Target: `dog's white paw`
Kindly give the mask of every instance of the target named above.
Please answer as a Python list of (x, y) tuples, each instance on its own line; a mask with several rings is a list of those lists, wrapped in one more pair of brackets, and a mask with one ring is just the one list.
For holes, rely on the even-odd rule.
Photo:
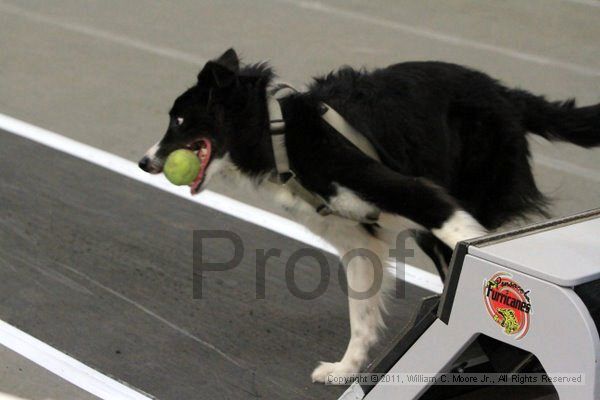
[(353, 374), (359, 373), (359, 367), (351, 364), (338, 362), (321, 362), (319, 366), (312, 372), (311, 376), (312, 382), (331, 383), (335, 382), (340, 383), (346, 380), (351, 383)]
[(486, 229), (471, 215), (467, 211), (458, 210), (439, 228), (432, 229), (431, 232), (451, 248), (452, 250), (459, 241), (476, 238), (487, 234)]

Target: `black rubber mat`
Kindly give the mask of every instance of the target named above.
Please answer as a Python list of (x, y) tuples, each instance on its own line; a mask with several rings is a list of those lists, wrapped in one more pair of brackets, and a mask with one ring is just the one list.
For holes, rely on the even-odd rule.
[[(310, 373), (319, 360), (336, 361), (341, 357), (349, 336), (346, 299), (337, 278), (339, 266), (333, 256), (327, 255), (331, 280), (324, 294), (311, 301), (292, 296), (285, 283), (285, 264), (291, 254), (307, 246), (301, 243), (161, 191), (60, 152), (0, 131), (0, 318), (102, 372), (161, 399), (335, 399), (345, 388), (310, 383)], [(229, 271), (204, 273), (203, 299), (192, 299), (192, 232), (196, 230), (227, 230), (241, 236), (246, 251), (237, 267)], [(394, 299), (387, 320), (392, 331), (402, 330), (425, 291), (407, 285), (405, 299)], [(298, 260), (294, 282), (305, 290), (314, 289), (319, 282), (319, 265), (309, 256)], [(281, 257), (268, 260), (264, 283), (265, 299), (256, 299), (256, 249), (281, 248)], [(228, 241), (216, 240), (204, 247), (204, 260), (227, 261), (233, 249)]]

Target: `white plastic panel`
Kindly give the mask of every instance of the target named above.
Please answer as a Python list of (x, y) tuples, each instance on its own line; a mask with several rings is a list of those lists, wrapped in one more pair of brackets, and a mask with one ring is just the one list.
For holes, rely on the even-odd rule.
[(484, 259), (500, 264), (561, 286), (571, 287), (594, 280), (600, 279), (600, 217), (544, 231), (482, 247), (469, 246), (469, 253)]

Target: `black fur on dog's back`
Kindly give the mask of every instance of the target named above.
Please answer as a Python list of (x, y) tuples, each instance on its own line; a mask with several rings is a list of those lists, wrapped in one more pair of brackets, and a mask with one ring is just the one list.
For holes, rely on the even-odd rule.
[(341, 113), (348, 121), (369, 138), (388, 167), (404, 175), (426, 177), (443, 187), (487, 228), (495, 228), (511, 218), (522, 216), (530, 212), (545, 212), (547, 200), (537, 189), (529, 163), (529, 148), (525, 137), (528, 130), (552, 140), (563, 140), (587, 147), (600, 145), (600, 105), (574, 109), (574, 102), (552, 103), (525, 91), (509, 89), (485, 74), (457, 65), (439, 62), (408, 62), (394, 65), (368, 73), (347, 67), (321, 78), (316, 78), (305, 97), (307, 102), (325, 101)]

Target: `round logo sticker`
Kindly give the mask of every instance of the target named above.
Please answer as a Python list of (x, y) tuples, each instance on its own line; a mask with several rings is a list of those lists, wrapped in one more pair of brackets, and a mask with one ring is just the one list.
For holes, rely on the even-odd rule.
[(504, 333), (510, 336), (514, 336), (517, 340), (522, 338), (527, 334), (530, 325), (531, 303), (529, 296), (529, 290), (524, 290), (520, 284), (512, 279), (512, 275), (506, 272), (498, 272), (489, 279), (484, 281), (483, 290), (484, 301), (487, 311), (494, 321), (503, 329)]

